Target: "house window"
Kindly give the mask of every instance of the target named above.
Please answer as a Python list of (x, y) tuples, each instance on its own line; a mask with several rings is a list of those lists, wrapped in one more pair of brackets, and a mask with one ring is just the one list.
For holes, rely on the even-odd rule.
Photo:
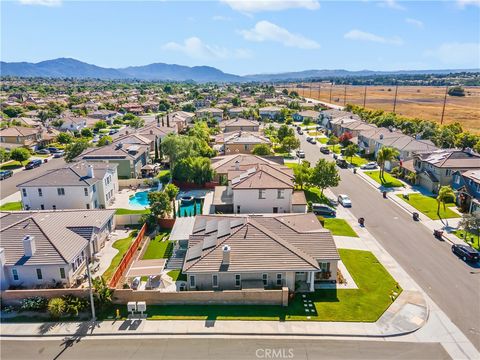
[(240, 211), (240, 205), (237, 205), (237, 212), (239, 215)]
[(84, 195), (87, 196), (88, 196), (88, 188), (84, 188)]
[(236, 274), (235, 277), (235, 285), (236, 287), (240, 287), (241, 285), (241, 276), (240, 274)]
[(245, 150), (248, 150), (248, 145), (244, 145)]
[(328, 262), (321, 262), (320, 264), (320, 268), (322, 272), (326, 272), (330, 271), (330, 263)]
[(281, 286), (283, 283), (282, 273), (277, 273), (276, 278), (276, 282), (277, 286)]
[(20, 280), (19, 279), (18, 270), (14, 268), (13, 267), (12, 272), (13, 280), (16, 281)]
[(218, 287), (218, 275), (214, 274), (213, 276), (212, 274), (212, 287)]
[(64, 188), (57, 188), (57, 192), (59, 196), (63, 196), (65, 195), (65, 191)]
[(42, 280), (43, 276), (42, 278), (42, 273), (41, 269), (37, 268), (36, 271), (37, 275), (37, 279), (40, 280)]
[(450, 176), (451, 175), (451, 171), (452, 170), (448, 169), (446, 171), (446, 176)]
[(277, 198), (280, 199), (284, 199), (285, 191), (286, 190), (281, 189), (283, 190), (277, 190)]
[(259, 199), (263, 199), (267, 198), (265, 196), (265, 190), (263, 189), (259, 189)]
[(90, 204), (86, 204), (86, 209), (90, 209)]
[(27, 194), (26, 189), (22, 189), (22, 195), (25, 197), (27, 197)]
[(61, 267), (60, 270), (60, 275), (61, 279), (65, 279), (66, 278), (65, 269), (66, 268)]
[(190, 279), (190, 285), (192, 288), (196, 287), (196, 283), (195, 276), (193, 275), (191, 275), (189, 279)]
[(40, 188), (36, 189), (38, 190), (38, 196), (41, 197), (43, 196), (42, 189)]
[(40, 206), (41, 210), (44, 210), (45, 209), (44, 204), (41, 204)]
[(268, 275), (269, 274), (266, 273), (262, 274), (262, 277), (263, 285), (266, 286), (268, 285)]

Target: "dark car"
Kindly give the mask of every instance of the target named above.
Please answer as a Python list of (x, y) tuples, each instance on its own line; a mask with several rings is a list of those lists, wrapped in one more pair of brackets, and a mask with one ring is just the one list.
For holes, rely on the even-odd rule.
[(60, 150), (58, 151), (55, 153), (54, 153), (53, 157), (56, 158), (60, 158), (64, 156), (65, 152), (66, 151)]
[(341, 168), (347, 168), (348, 166), (348, 164), (346, 160), (342, 158), (337, 158), (336, 161), (337, 166), (339, 166)]
[(313, 204), (312, 205), (312, 210), (315, 215), (325, 215), (334, 216), (337, 214), (336, 213), (335, 209), (334, 209), (329, 206), (323, 204), (315, 203)]
[(42, 164), (42, 160), (38, 159), (36, 159), (29, 162), (25, 165), (25, 169), (29, 170), (30, 169), (34, 169), (32, 168), (38, 167)]
[(320, 152), (324, 154), (328, 154), (326, 155), (330, 154), (330, 149), (327, 147), (325, 146), (320, 148)]
[(304, 134), (302, 130), (298, 130), (298, 133), (299, 135), (303, 135)]
[(13, 171), (11, 170), (2, 170), (4, 171), (0, 171), (0, 180), (3, 180), (7, 178), (12, 176), (13, 175)]
[(50, 153), (51, 152), (47, 149), (39, 149), (41, 150), (37, 150), (36, 153), (38, 154), (49, 155)]
[(58, 148), (54, 147), (50, 147), (46, 148), (49, 152), (53, 154), (59, 152), (60, 150)]
[(465, 244), (455, 244), (453, 245), (452, 246), (452, 252), (461, 258), (465, 261), (475, 262), (479, 261), (480, 257), (479, 252), (470, 246)]

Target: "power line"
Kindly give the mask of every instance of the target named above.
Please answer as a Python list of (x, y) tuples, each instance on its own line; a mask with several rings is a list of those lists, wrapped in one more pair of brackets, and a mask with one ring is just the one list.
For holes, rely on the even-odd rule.
[(395, 113), (397, 100), (398, 86), (399, 85), (396, 85), (395, 90), (394, 100), (393, 109), (393, 113)]
[(364, 93), (363, 106), (365, 109), (366, 103), (366, 97), (367, 91), (367, 87), (366, 84), (364, 88)]
[(440, 124), (443, 125), (444, 116), (446, 104), (447, 97), (448, 91), (448, 86), (446, 86), (444, 98), (442, 113), (441, 118)]

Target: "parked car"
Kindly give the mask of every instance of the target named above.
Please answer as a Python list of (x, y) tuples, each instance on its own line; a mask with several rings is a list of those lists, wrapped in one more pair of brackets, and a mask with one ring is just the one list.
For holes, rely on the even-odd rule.
[(453, 245), (452, 246), (452, 252), (458, 256), (459, 257), (463, 259), (463, 261), (476, 262), (480, 260), (480, 255), (478, 251), (470, 246), (465, 244), (455, 244)]
[(297, 150), (296, 155), (297, 157), (303, 159), (301, 158), (305, 158), (305, 154), (303, 150)]
[(117, 133), (119, 131), (116, 129), (112, 129), (109, 131), (109, 135), (113, 135)]
[(351, 207), (352, 205), (352, 203), (348, 196), (344, 194), (339, 194), (338, 197), (338, 202), (344, 207)]
[(315, 138), (313, 137), (307, 137), (307, 142), (310, 142), (312, 144), (316, 144), (317, 142)]
[(53, 154), (58, 152), (59, 151), (60, 151), (58, 148), (54, 147), (48, 147), (47, 150), (51, 153)]
[(362, 165), (361, 164), (361, 169), (368, 170), (372, 169), (376, 169), (378, 165), (377, 164), (376, 162), (369, 162), (369, 163)]
[(340, 157), (339, 156), (336, 160), (336, 164), (341, 168), (347, 168), (348, 166), (348, 164), (346, 160)]
[(47, 149), (41, 149), (36, 151), (37, 154), (48, 155), (50, 154), (50, 151)]
[(320, 148), (320, 152), (324, 154), (328, 154), (326, 155), (330, 154), (330, 149), (326, 146), (324, 146)]
[(313, 203), (312, 206), (312, 210), (315, 215), (324, 215), (335, 216), (336, 214), (336, 210), (327, 205), (317, 203)]
[(301, 127), (300, 126), (296, 126), (296, 131), (301, 131)]
[(337, 206), (338, 204), (338, 203), (337, 199), (329, 197), (326, 197), (328, 201), (331, 206)]
[(0, 180), (3, 180), (9, 177), (13, 176), (13, 171), (11, 170), (2, 170), (4, 171), (0, 171)]
[(59, 150), (58, 152), (54, 153), (53, 157), (56, 158), (60, 158), (64, 156), (65, 152), (64, 150)]
[(30, 170), (28, 169), (33, 169), (33, 168), (41, 166), (42, 162), (42, 160), (40, 159), (36, 159), (29, 162), (25, 165), (25, 169)]
[(302, 130), (300, 130), (302, 129), (298, 130), (298, 134), (301, 135), (303, 135), (304, 134)]

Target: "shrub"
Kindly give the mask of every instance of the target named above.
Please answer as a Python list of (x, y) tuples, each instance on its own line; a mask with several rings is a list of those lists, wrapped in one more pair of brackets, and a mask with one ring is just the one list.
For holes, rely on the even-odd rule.
[(400, 167), (396, 166), (398, 167), (394, 167), (391, 171), (391, 175), (395, 177), (399, 177), (400, 176), (402, 172), (400, 168)]
[(48, 310), (50, 314), (53, 318), (58, 318), (62, 316), (65, 312), (66, 307), (65, 305), (65, 301), (61, 298), (52, 298), (48, 303)]
[(62, 298), (65, 304), (65, 313), (67, 313), (73, 315), (78, 316), (79, 312), (80, 312), (86, 309), (88, 305), (88, 301), (86, 299), (77, 297), (73, 295), (69, 294), (68, 295), (64, 295)]
[(21, 310), (26, 311), (42, 311), (46, 309), (47, 308), (48, 300), (45, 298), (37, 296), (33, 297), (30, 297), (22, 300), (21, 309)]

